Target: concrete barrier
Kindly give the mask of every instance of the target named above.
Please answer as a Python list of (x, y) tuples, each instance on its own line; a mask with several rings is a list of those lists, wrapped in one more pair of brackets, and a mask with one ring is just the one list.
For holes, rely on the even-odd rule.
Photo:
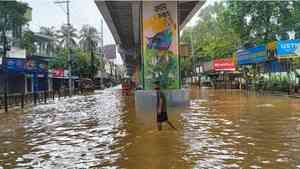
[[(135, 108), (137, 113), (145, 113), (152, 112), (152, 113), (156, 111), (157, 94), (156, 91), (152, 90), (138, 90), (136, 91), (135, 92)], [(187, 89), (180, 89), (176, 90), (164, 90), (163, 93), (165, 94), (167, 101), (168, 108), (168, 112), (172, 112), (180, 110), (183, 110), (180, 108), (184, 108), (188, 103), (189, 99), (189, 90)]]

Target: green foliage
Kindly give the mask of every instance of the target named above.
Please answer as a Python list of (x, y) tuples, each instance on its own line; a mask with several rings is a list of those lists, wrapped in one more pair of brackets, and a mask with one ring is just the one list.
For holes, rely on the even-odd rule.
[(100, 43), (101, 37), (100, 39), (99, 33), (96, 28), (93, 27), (89, 25), (85, 25), (81, 28), (80, 33), (80, 39), (79, 44), (81, 48), (82, 49), (86, 52), (89, 52), (91, 56), (90, 63), (91, 70), (89, 71), (91, 72), (90, 77), (90, 78), (94, 77), (92, 75), (96, 74), (97, 70), (96, 69), (95, 60), (95, 56), (97, 52), (97, 48)]
[[(72, 74), (77, 76), (93, 78), (97, 74), (98, 70), (104, 71), (104, 61), (98, 58), (97, 48), (100, 41), (99, 33), (97, 32), (96, 28), (88, 25), (84, 25), (78, 35), (75, 28), (71, 26), (63, 25), (60, 30), (56, 31), (53, 27), (51, 28), (41, 27), (40, 32), (42, 34), (53, 37), (57, 40), (53, 46), (56, 50), (56, 56), (49, 63), (49, 68), (63, 68), (68, 69), (68, 50), (66, 44), (67, 40), (68, 28), (71, 32), (70, 34), (71, 40), (71, 46), (70, 44), (71, 50), (71, 56)], [(79, 38), (79, 44), (75, 43), (77, 42), (76, 38)]]
[(300, 1), (232, 1), (228, 0), (224, 2), (217, 2), (204, 8), (200, 13), (198, 22), (195, 26), (185, 29), (182, 34), (181, 40), (186, 43), (193, 44), (194, 52), (198, 62), (208, 61), (217, 58), (229, 57), (240, 47), (253, 44), (261, 44), (280, 39), (284, 40), (289, 38), (289, 32), (295, 32), (295, 38), (300, 38)]
[(25, 16), (25, 14), (28, 8), (27, 4), (12, 0), (10, 1), (0, 1), (0, 30), (6, 29), (7, 30), (13, 30), (13, 28), (18, 27), (27, 23), (28, 21), (28, 20)]
[(183, 33), (181, 39), (183, 41), (190, 44), (193, 40), (194, 54), (196, 57), (196, 61), (200, 62), (201, 61), (207, 61), (211, 60), (215, 58), (223, 58), (231, 56), (232, 54), (237, 48), (240, 44), (240, 38), (239, 34), (234, 31), (229, 23), (227, 22), (225, 17), (226, 9), (223, 3), (216, 3), (213, 5), (211, 5), (203, 9), (199, 16), (199, 20), (195, 27), (186, 29)]
[(67, 25), (65, 24), (61, 26), (60, 30), (57, 31), (57, 36), (59, 43), (60, 46), (66, 48), (67, 46), (68, 36), (68, 32), (70, 32), (70, 46), (71, 48), (75, 48), (77, 45), (76, 38), (78, 37), (76, 28), (75, 28), (71, 25)]
[(190, 72), (192, 72), (193, 67), (192, 63), (192, 59), (191, 57), (187, 57), (185, 58), (181, 57), (180, 64), (181, 72), (181, 76), (184, 77), (188, 76)]
[[(8, 41), (12, 41), (14, 45), (15, 43), (19, 44), (20, 41), (16, 41), (15, 37), (16, 38), (20, 39), (22, 35), (22, 25), (24, 25), (29, 21), (28, 18), (26, 18), (25, 14), (28, 9), (28, 8), (27, 4), (19, 2), (13, 0), (11, 1), (0, 1), (0, 37), (5, 36), (7, 35), (5, 35), (8, 30), (12, 31), (13, 37), (13, 39), (8, 39)], [(4, 42), (3, 40), (5, 39), (1, 38), (0, 41), (0, 45), (2, 46)]]
[(56, 57), (53, 57), (49, 62), (49, 67), (50, 69), (59, 68), (63, 68), (67, 69), (68, 65), (68, 62), (67, 49), (65, 49), (61, 48), (56, 54)]
[(25, 50), (29, 53), (34, 53), (36, 49), (35, 50), (34, 41), (34, 33), (31, 31), (26, 31), (26, 33), (25, 31), (21, 40), (21, 47), (25, 49), (27, 49)]
[(59, 45), (58, 39), (58, 35), (55, 29), (55, 27), (46, 27), (42, 26), (41, 28), (40, 26), (40, 29), (39, 33), (43, 35), (49, 36), (49, 37), (53, 38), (53, 42), (48, 44), (47, 47), (47, 51), (51, 51), (52, 50), (57, 51), (60, 46)]
[[(71, 56), (72, 75), (73, 75), (86, 78), (86, 77), (95, 76), (98, 70), (99, 64), (100, 66), (100, 61), (95, 59), (95, 63), (94, 68), (90, 63), (91, 59), (91, 55), (80, 48), (76, 48), (71, 51)], [(56, 57), (52, 58), (49, 62), (49, 68), (53, 69), (56, 68), (62, 68), (67, 69), (68, 67), (68, 53), (67, 49), (61, 48), (58, 52)]]
[(81, 48), (88, 52), (90, 52), (94, 51), (101, 39), (99, 35), (99, 33), (96, 28), (93, 27), (89, 25), (85, 25), (81, 28), (80, 33), (79, 39), (79, 44)]
[(179, 76), (177, 70), (178, 70), (177, 65), (177, 58), (171, 51), (167, 51), (167, 52), (161, 55), (157, 50), (145, 48), (145, 53), (144, 51), (145, 57), (144, 56), (145, 62), (145, 78), (144, 76), (145, 80), (146, 89), (153, 89), (153, 83), (156, 81), (160, 81), (160, 84), (163, 89), (173, 89), (178, 88), (179, 81), (178, 83)]

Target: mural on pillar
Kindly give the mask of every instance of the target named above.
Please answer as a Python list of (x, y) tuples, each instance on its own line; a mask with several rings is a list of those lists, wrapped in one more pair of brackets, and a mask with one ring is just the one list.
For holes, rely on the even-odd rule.
[(178, 44), (177, 9), (177, 2), (175, 1), (164, 2), (160, 1), (147, 1), (143, 3), (143, 47), (144, 69), (144, 77), (145, 89), (153, 89), (153, 82), (159, 80), (163, 89), (175, 89), (179, 88), (179, 79)]

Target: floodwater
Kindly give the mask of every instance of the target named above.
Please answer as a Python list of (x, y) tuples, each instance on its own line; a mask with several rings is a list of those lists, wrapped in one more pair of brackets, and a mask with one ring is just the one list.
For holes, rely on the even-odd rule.
[(110, 90), (102, 91), (90, 96), (79, 96), (65, 99), (57, 100), (46, 105), (41, 105), (23, 112), (12, 112), (8, 114), (0, 114), (0, 168), (93, 168), (113, 169), (117, 168), (140, 169), (190, 169), (195, 168), (212, 169), (235, 168), (293, 169), (300, 168), (300, 99), (293, 99), (282, 96), (263, 96), (247, 95), (240, 91), (201, 89), (192, 89), (189, 105), (181, 111), (169, 114), (169, 118), (179, 130), (175, 131), (164, 125), (161, 133), (156, 130), (155, 115), (144, 118), (135, 110), (133, 97), (124, 96), (117, 90)]

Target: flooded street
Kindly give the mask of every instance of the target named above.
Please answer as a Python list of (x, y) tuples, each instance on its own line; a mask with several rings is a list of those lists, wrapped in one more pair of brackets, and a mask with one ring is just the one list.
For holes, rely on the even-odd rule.
[(300, 99), (294, 99), (282, 96), (257, 96), (253, 95), (247, 96), (241, 91), (232, 91), (204, 89), (192, 89), (189, 104), (184, 110), (169, 114), (169, 118), (179, 130), (175, 131), (164, 125), (161, 133), (156, 130), (155, 115), (146, 118), (134, 110), (134, 97), (122, 96), (120, 90), (110, 90), (102, 91), (90, 96), (78, 96), (71, 98), (56, 100), (46, 105), (41, 105), (23, 112), (12, 112), (8, 114), (0, 113), (0, 168), (97, 168), (160, 169), (180, 169), (199, 168), (210, 169), (235, 168), (300, 169)]

